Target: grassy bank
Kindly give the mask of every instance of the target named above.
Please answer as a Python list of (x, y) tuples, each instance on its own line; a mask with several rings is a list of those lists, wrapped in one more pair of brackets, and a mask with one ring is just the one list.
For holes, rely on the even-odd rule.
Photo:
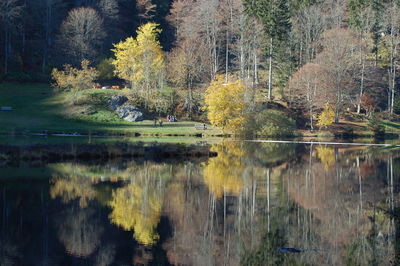
[(213, 128), (206, 130), (196, 130), (194, 126), (197, 123), (192, 121), (168, 122), (164, 122), (162, 127), (154, 127), (154, 122), (149, 120), (135, 123), (125, 121), (118, 118), (116, 114), (107, 109), (104, 99), (118, 92), (110, 90), (88, 90), (84, 92), (80, 92), (77, 96), (79, 103), (76, 105), (70, 105), (72, 94), (68, 93), (53, 94), (51, 86), (45, 85), (39, 85), (37, 84), (29, 85), (4, 84), (0, 86), (0, 106), (11, 106), (14, 111), (0, 112), (0, 134), (5, 135), (10, 135), (29, 134), (37, 132), (71, 133), (94, 134), (122, 135), (133, 136), (137, 135), (152, 136), (194, 136), (200, 134), (207, 136), (217, 135), (221, 133), (219, 129)]

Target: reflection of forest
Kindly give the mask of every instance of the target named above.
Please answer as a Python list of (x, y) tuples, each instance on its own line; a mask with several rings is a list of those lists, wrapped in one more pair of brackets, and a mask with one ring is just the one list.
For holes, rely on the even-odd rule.
[(303, 156), (302, 162), (287, 169), (283, 176), (287, 192), (295, 204), (288, 222), (297, 224), (297, 226), (288, 226), (288, 244), (293, 246), (297, 243), (302, 243), (301, 249), (318, 249), (327, 251), (322, 254), (318, 252), (308, 252), (301, 256), (304, 262), (314, 264), (342, 265), (346, 263), (350, 265), (367, 265), (377, 261), (381, 265), (389, 265), (394, 256), (394, 238), (395, 234), (394, 221), (387, 213), (399, 202), (394, 192), (395, 181), (394, 177), (393, 164), (395, 153), (384, 153), (376, 154), (366, 151), (350, 151), (335, 149), (331, 147), (318, 146), (311, 147), (307, 156)]
[[(398, 210), (398, 176), (400, 156), (397, 152), (356, 149), (335, 149), (327, 146), (307, 147), (283, 144), (255, 144), (235, 142), (227, 142), (211, 147), (219, 155), (202, 164), (191, 162), (162, 163), (152, 162), (137, 163), (133, 162), (116, 163), (93, 166), (81, 164), (60, 164), (52, 166), (56, 177), (52, 180), (50, 191), (52, 198), (60, 197), (64, 203), (77, 202), (82, 209), (74, 209), (74, 219), (69, 220), (67, 215), (59, 235), (67, 250), (77, 256), (84, 256), (98, 250), (105, 252), (104, 246), (111, 243), (99, 243), (101, 234), (105, 234), (100, 225), (85, 225), (93, 210), (89, 202), (96, 200), (112, 209), (109, 215), (110, 222), (127, 231), (132, 231), (134, 239), (141, 245), (132, 256), (134, 262), (145, 264), (155, 259), (156, 246), (161, 247), (170, 264), (185, 265), (231, 265), (246, 264), (253, 265), (268, 261), (270, 265), (300, 263), (316, 265), (367, 264), (388, 264), (394, 259), (396, 226), (399, 222), (392, 213)], [(283, 254), (276, 251), (285, 247), (291, 247), (305, 251), (298, 254)], [(160, 228), (161, 217), (167, 218), (170, 228)], [(69, 241), (78, 244), (75, 251), (68, 245)], [(64, 230), (73, 230), (75, 224), (77, 228), (75, 235)], [(163, 231), (170, 231), (167, 237), (162, 237)], [(99, 223), (91, 218), (91, 223)]]

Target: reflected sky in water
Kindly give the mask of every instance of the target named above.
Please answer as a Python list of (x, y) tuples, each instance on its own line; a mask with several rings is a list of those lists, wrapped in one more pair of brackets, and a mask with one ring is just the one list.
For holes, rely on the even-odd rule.
[(18, 167), (0, 167), (0, 265), (298, 265), (400, 265), (400, 151), (386, 148), (342, 147), (336, 146), (225, 142), (212, 145), (211, 150), (219, 153), (217, 157), (195, 161), (163, 161), (121, 160), (101, 162), (64, 162), (38, 167), (22, 164)]

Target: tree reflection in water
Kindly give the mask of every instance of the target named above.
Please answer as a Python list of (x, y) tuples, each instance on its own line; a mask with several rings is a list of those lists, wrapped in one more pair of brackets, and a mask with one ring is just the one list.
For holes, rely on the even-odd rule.
[(172, 176), (172, 168), (167, 165), (146, 164), (141, 169), (132, 173), (132, 177), (126, 186), (115, 191), (112, 198), (110, 205), (112, 209), (110, 216), (111, 221), (125, 230), (129, 231), (133, 230), (135, 239), (140, 243), (146, 245), (152, 245), (156, 243), (159, 238), (156, 228), (160, 220), (163, 202), (165, 186)]
[(95, 210), (89, 207), (84, 209), (74, 206), (67, 209), (59, 219), (60, 219), (57, 224), (59, 238), (65, 247), (66, 251), (76, 257), (81, 257), (83, 258), (88, 257), (94, 253), (100, 244), (101, 236), (103, 232), (103, 228), (95, 217)]
[[(179, 265), (274, 265), (278, 264), (303, 265), (367, 265), (371, 264), (390, 265), (399, 261), (399, 185), (400, 155), (399, 151), (313, 145), (309, 146), (231, 142), (225, 142), (211, 147), (219, 156), (201, 163), (194, 161), (142, 162), (128, 161), (91, 165), (76, 163), (52, 165), (54, 177), (50, 183), (50, 195), (52, 199), (60, 198), (64, 204), (62, 212), (57, 214), (57, 235), (66, 250), (75, 257), (90, 257), (90, 262), (100, 265), (119, 264), (121, 253), (128, 253), (130, 264), (162, 264), (169, 263)], [(129, 231), (127, 238), (133, 244), (125, 249), (118, 243), (125, 231)], [(302, 251), (294, 254), (278, 252), (284, 248), (295, 248)], [(15, 257), (12, 249), (2, 248), (7, 257)], [(108, 231), (112, 229), (119, 232), (110, 237)], [(103, 220), (97, 218), (103, 214)]]

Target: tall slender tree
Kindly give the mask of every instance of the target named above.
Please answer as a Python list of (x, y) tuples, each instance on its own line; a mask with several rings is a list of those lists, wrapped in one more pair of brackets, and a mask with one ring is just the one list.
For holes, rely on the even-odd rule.
[(268, 88), (268, 99), (272, 100), (273, 73), (273, 59), (277, 57), (279, 49), (284, 43), (284, 41), (288, 39), (288, 35), (291, 29), (290, 14), (289, 8), (287, 2), (284, 0), (244, 0), (245, 8), (246, 12), (250, 15), (256, 15), (260, 20), (264, 26), (264, 29), (269, 41), (267, 52), (269, 63)]

